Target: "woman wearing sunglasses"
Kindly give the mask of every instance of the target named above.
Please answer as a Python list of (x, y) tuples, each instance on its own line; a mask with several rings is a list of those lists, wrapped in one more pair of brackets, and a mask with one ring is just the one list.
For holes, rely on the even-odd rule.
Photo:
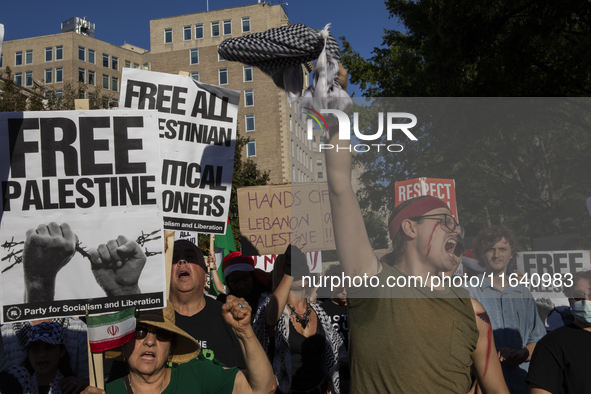
[[(200, 347), (196, 340), (175, 325), (175, 313), (170, 301), (165, 309), (140, 312), (136, 325), (135, 337), (121, 347), (106, 352), (106, 357), (122, 359), (127, 362), (130, 371), (127, 376), (109, 383), (106, 388), (108, 394), (133, 394), (162, 393), (166, 394), (205, 393), (272, 393), (276, 386), (271, 366), (260, 344), (254, 335), (250, 322), (251, 309), (244, 300), (229, 296), (223, 307), (223, 314), (226, 321), (233, 329), (241, 344), (248, 371), (248, 377), (237, 368), (227, 368), (217, 361), (210, 361), (199, 355)], [(82, 394), (98, 394), (106, 392), (94, 387), (88, 387)]]

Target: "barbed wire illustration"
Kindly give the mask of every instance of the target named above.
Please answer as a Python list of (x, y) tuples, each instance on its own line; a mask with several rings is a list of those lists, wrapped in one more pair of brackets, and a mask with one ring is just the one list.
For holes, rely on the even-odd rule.
[[(8, 254), (0, 260), (1, 261), (8, 261), (10, 264), (14, 259), (13, 263), (1, 271), (1, 274), (9, 270), (18, 264), (22, 263), (23, 258), (22, 255), (24, 249), (16, 250), (12, 251), (16, 246), (24, 244), (24, 241), (18, 242), (14, 242), (14, 235), (10, 241), (5, 241), (0, 247), (7, 250)], [(144, 247), (146, 257), (150, 257), (158, 254), (162, 254), (162, 252), (149, 251), (145, 244), (148, 242), (161, 239), (161, 235), (153, 236), (159, 233), (162, 230), (160, 229), (147, 233), (141, 232), (141, 235), (136, 239), (136, 243), (141, 247)], [(88, 253), (87, 248), (82, 245), (82, 242), (78, 241), (74, 250), (77, 252), (83, 257), (88, 259), (92, 264), (92, 256)]]

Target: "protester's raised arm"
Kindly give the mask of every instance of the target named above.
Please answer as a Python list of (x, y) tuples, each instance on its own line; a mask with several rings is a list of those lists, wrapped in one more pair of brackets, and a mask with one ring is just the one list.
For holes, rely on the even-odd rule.
[(474, 299), (471, 299), (479, 332), (479, 337), (476, 349), (472, 354), (473, 366), (479, 385), (485, 393), (491, 394), (501, 393), (508, 394), (509, 392), (504, 379), (500, 363), (498, 359), (493, 336), (492, 328), (489, 317), (481, 303)]
[[(337, 253), (345, 274), (350, 276), (367, 274), (372, 276), (378, 273), (379, 265), (372, 249), (366, 230), (358, 200), (353, 190), (351, 180), (352, 158), (349, 141), (338, 141), (338, 126), (330, 121), (335, 119), (332, 115), (327, 115), (327, 121), (329, 125), (329, 139), (326, 143), (334, 148), (325, 149), (328, 185), (331, 207), (333, 229), (335, 236)], [(344, 90), (346, 90), (347, 71), (340, 65), (339, 80)]]
[(219, 293), (225, 293), (225, 287), (220, 278), (216, 268), (216, 260), (215, 256), (211, 251), (208, 256), (208, 264), (209, 270), (211, 274), (211, 279), (216, 289)]

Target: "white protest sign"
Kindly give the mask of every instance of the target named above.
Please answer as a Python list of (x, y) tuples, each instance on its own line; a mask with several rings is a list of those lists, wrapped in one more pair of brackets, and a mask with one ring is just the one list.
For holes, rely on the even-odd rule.
[[(266, 272), (270, 272), (273, 270), (275, 261), (278, 255), (272, 254), (273, 255), (254, 256), (250, 256), (255, 259), (255, 268), (260, 269)], [(311, 273), (322, 273), (322, 252), (318, 251), (313, 252), (307, 252), (303, 253), (306, 255), (308, 265)]]
[(2, 24), (0, 24), (0, 56), (2, 53), (2, 46), (4, 35), (4, 25)]
[(563, 293), (563, 286), (572, 286), (572, 275), (578, 271), (591, 269), (591, 265), (590, 254), (588, 250), (575, 250), (571, 251), (542, 251), (522, 252), (517, 254), (517, 267), (525, 274), (521, 282), (531, 291), (534, 298), (555, 298), (558, 300), (553, 300), (556, 306), (561, 305), (568, 305)]
[(214, 234), (225, 234), (230, 199), (236, 132), (236, 122), (240, 92), (197, 82), (190, 77), (125, 68), (122, 74), (120, 109), (154, 109), (158, 111), (158, 132), (161, 147), (163, 192), (162, 205), (165, 230), (190, 231)]
[(165, 306), (165, 279), (162, 234), (162, 219), (158, 208), (161, 203), (161, 162), (159, 158), (156, 111), (46, 111), (48, 112), (0, 113), (0, 159), (1, 201), (0, 248), (2, 307), (2, 322), (65, 316), (104, 313), (134, 306), (145, 309)]

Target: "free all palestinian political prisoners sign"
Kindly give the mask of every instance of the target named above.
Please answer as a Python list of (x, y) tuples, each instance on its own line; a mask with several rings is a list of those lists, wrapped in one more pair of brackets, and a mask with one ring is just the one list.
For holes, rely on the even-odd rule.
[(428, 178), (422, 177), (399, 182), (395, 182), (395, 206), (397, 206), (404, 201), (421, 196), (430, 195), (438, 198), (446, 203), (450, 209), (456, 221), (459, 221), (456, 202), (455, 183), (454, 179), (446, 179)]
[[(246, 187), (237, 190), (240, 220), (240, 231), (249, 247), (254, 247), (258, 255), (283, 254), (289, 244), (297, 245), (305, 252), (335, 249), (333, 230), (327, 183), (297, 183), (299, 184)], [(247, 250), (252, 250), (243, 245), (243, 254)]]
[(240, 96), (240, 92), (197, 82), (189, 77), (124, 68), (122, 78), (120, 108), (141, 109), (154, 109), (158, 111), (157, 126), (162, 158), (162, 178), (163, 189), (162, 206), (165, 230), (186, 231), (215, 234), (224, 234), (227, 221), (230, 200), (236, 132), (237, 109)]
[(0, 233), (0, 253), (2, 308), (2, 322), (8, 322), (53, 317), (103, 313), (134, 306), (141, 309), (162, 308), (165, 304), (165, 279), (162, 234), (162, 218), (159, 212), (161, 201), (161, 166), (157, 128), (157, 113), (153, 111), (64, 111), (46, 112), (0, 113), (0, 178), (1, 182)]

